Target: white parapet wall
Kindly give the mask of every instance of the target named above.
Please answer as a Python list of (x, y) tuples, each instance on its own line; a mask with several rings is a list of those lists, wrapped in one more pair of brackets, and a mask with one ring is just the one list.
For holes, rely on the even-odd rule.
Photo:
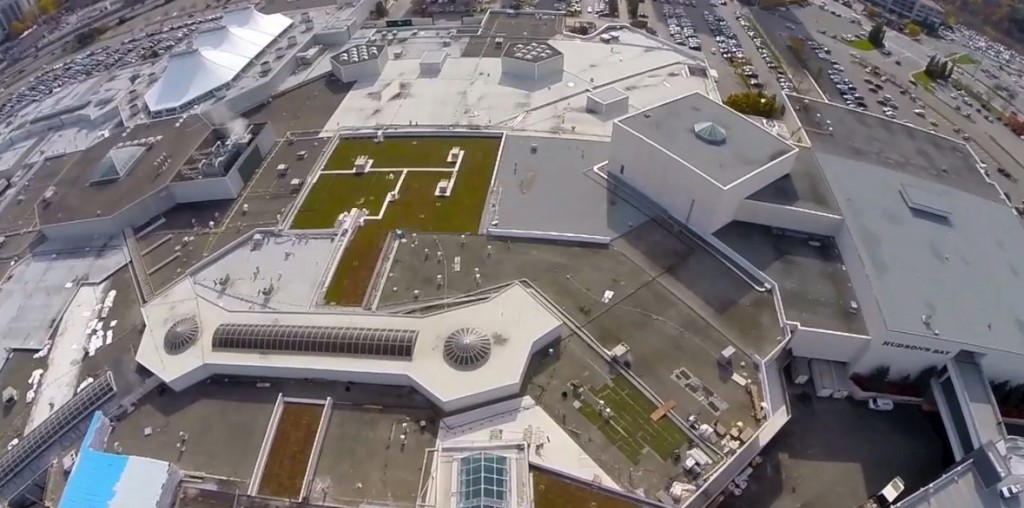
[(251, 480), (249, 484), (247, 494), (250, 495), (256, 495), (266, 463), (274, 436), (283, 411), (284, 401), (283, 393), (279, 393), (272, 412), (267, 428), (257, 459)]

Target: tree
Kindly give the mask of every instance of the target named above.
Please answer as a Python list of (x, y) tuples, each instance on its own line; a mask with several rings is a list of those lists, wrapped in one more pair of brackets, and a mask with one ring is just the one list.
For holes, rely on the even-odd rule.
[(379, 19), (383, 19), (388, 17), (389, 12), (387, 6), (383, 2), (379, 0), (376, 4), (374, 8), (374, 12), (375, 16)]
[(954, 63), (947, 59), (943, 59), (936, 55), (932, 55), (926, 65), (924, 71), (925, 75), (934, 81), (947, 81), (952, 77), (956, 67)]
[(918, 390), (922, 396), (927, 393), (930, 386), (931, 381), (938, 369), (933, 366), (920, 370), (912, 379), (912, 383)]
[(781, 108), (775, 95), (767, 95), (762, 92), (743, 92), (729, 95), (724, 102), (725, 105), (742, 114), (744, 114), (766, 118), (777, 118), (781, 112)]
[(40, 0), (38, 4), (38, 9), (41, 15), (49, 15), (54, 13), (58, 11), (60, 6), (57, 0)]
[(885, 48), (885, 43), (886, 27), (878, 21), (871, 29), (868, 34), (867, 39), (875, 48)]
[(868, 390), (876, 392), (882, 392), (885, 388), (890, 376), (890, 367), (885, 365), (881, 365), (870, 371), (864, 378), (865, 386)]
[(637, 19), (639, 14), (639, 0), (627, 0), (627, 13), (630, 19)]
[(873, 19), (877, 17), (878, 17), (879, 13), (878, 9), (872, 6), (867, 6), (864, 10), (864, 14), (869, 18)]
[(9, 29), (13, 37), (17, 37), (24, 33), (28, 28), (25, 24), (20, 21), (15, 21), (10, 25)]
[(905, 27), (906, 34), (911, 38), (915, 38), (919, 37), (922, 33), (921, 27), (916, 24), (912, 23), (908, 23)]

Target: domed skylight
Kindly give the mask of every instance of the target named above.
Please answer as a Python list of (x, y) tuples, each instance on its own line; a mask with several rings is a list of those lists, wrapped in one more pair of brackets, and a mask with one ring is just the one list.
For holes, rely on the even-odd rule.
[(723, 145), (726, 141), (727, 135), (725, 130), (718, 125), (712, 122), (699, 122), (694, 125), (695, 134), (698, 138), (707, 143), (714, 145)]
[(164, 346), (166, 351), (171, 354), (181, 353), (190, 347), (199, 338), (199, 324), (195, 317), (191, 316), (180, 319), (172, 324), (165, 334), (164, 341)]
[(457, 368), (468, 369), (479, 367), (489, 359), (492, 346), (492, 339), (489, 335), (478, 329), (466, 327), (453, 331), (445, 340), (443, 347), (443, 356), (448, 363)]

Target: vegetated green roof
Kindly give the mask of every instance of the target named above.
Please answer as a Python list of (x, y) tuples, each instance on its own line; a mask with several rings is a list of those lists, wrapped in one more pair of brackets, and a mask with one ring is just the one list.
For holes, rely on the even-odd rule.
[[(383, 142), (377, 143), (374, 138), (344, 138), (337, 146), (327, 161), (324, 169), (328, 171), (351, 171), (358, 156), (364, 155), (373, 160), (372, 168), (381, 169), (429, 168), (453, 168), (454, 164), (447, 162), (448, 153), (453, 146), (462, 146), (461, 141), (472, 141), (480, 138), (435, 137), (385, 137)], [(497, 138), (483, 138), (493, 140)]]
[[(387, 236), (394, 230), (417, 232), (460, 233), (472, 234), (478, 232), (501, 141), (500, 137), (460, 137), (404, 138), (393, 137), (376, 144), (372, 139), (342, 140), (328, 162), (325, 170), (350, 170), (358, 155), (367, 155), (374, 160), (371, 171), (362, 175), (333, 173), (322, 174), (314, 184), (295, 217), (292, 227), (299, 229), (332, 228), (339, 215), (355, 207), (367, 208), (373, 216), (380, 211), (388, 193), (401, 181), (398, 200), (389, 203), (382, 220), (365, 220), (348, 245), (326, 291), (324, 303), (348, 306), (362, 305)], [(446, 162), (449, 151), (457, 145), (465, 152), (451, 196), (438, 198), (434, 194), (438, 182), (451, 178), (453, 165)], [(402, 180), (400, 171), (382, 170), (386, 168), (426, 168), (439, 167), (439, 171), (408, 171)]]
[(561, 478), (553, 474), (535, 469), (531, 474), (533, 485), (535, 508), (567, 508), (571, 507), (594, 508), (639, 508), (638, 504), (619, 498), (593, 487), (587, 486)]
[(649, 417), (658, 407), (629, 380), (622, 376), (616, 376), (609, 384), (590, 390), (593, 398), (604, 402), (613, 414), (612, 418), (606, 419), (600, 414), (593, 400), (582, 399), (581, 413), (600, 431), (634, 464), (638, 464), (645, 449), (649, 449), (665, 461), (671, 460), (675, 452), (685, 446), (689, 441), (683, 430), (667, 416), (654, 423)]

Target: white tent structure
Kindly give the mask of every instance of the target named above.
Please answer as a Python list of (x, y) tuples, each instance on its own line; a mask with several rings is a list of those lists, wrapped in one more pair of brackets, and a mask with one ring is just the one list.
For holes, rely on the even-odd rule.
[(285, 31), (294, 21), (281, 14), (266, 15), (250, 7), (226, 12), (216, 27), (197, 33), (191, 48), (168, 56), (167, 66), (160, 79), (145, 95), (146, 104), (153, 116), (158, 117), (179, 113), (210, 96), (217, 90), (226, 86), (258, 55)]

